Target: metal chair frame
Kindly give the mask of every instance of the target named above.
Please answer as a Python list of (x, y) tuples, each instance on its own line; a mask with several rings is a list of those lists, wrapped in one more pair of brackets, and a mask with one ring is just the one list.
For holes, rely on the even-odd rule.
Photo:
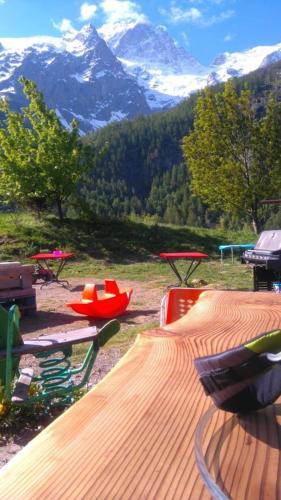
[[(70, 332), (46, 336), (41, 336), (31, 340), (23, 341), (19, 332), (19, 321), (20, 315), (17, 306), (12, 306), (9, 311), (5, 311), (0, 305), (2, 318), (7, 314), (6, 328), (2, 328), (2, 346), (3, 344), (3, 335), (6, 335), (6, 347), (0, 350), (0, 378), (2, 379), (3, 397), (5, 401), (18, 404), (33, 404), (40, 401), (47, 401), (56, 404), (69, 402), (73, 396), (74, 392), (78, 391), (86, 385), (90, 376), (99, 350), (113, 335), (119, 331), (120, 325), (117, 320), (112, 320), (107, 323), (99, 330), (95, 327), (84, 328)], [(20, 396), (29, 387), (23, 387), (31, 383), (31, 374), (22, 371), (23, 375), (22, 380), (19, 365), (21, 355), (31, 354), (39, 358), (40, 373), (32, 378), (32, 381), (38, 384), (38, 393), (25, 398)], [(76, 368), (71, 366), (72, 345), (90, 342), (89, 346), (81, 366)], [(82, 381), (75, 383), (74, 376), (83, 372)], [(30, 376), (29, 382), (24, 381)]]

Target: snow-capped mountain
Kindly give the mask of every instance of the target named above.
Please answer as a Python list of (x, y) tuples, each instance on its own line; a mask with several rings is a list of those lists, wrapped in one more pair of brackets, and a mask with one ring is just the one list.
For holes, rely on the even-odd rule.
[(154, 26), (149, 23), (143, 23), (137, 22), (135, 23), (130, 23), (125, 30), (124, 24), (118, 25), (113, 25), (114, 31), (114, 35), (107, 30), (105, 25), (99, 32), (116, 56), (128, 60), (134, 60), (149, 67), (158, 66), (165, 66), (168, 71), (175, 73), (191, 72), (198, 68), (200, 65), (185, 49), (177, 47), (176, 43), (169, 35), (165, 26)]
[(281, 59), (281, 44), (272, 46), (262, 46), (236, 53), (224, 53), (217, 56), (214, 62), (208, 66), (203, 66), (183, 48), (178, 46), (169, 35), (165, 27), (160, 26), (156, 27), (148, 23), (137, 23), (105, 25), (98, 31), (121, 62), (126, 72), (134, 76), (137, 80), (139, 85), (144, 88), (147, 101), (151, 109), (157, 110), (175, 105), (192, 92), (216, 83), (223, 82), (232, 77), (238, 77), (246, 74), (262, 66)]
[(105, 25), (98, 31), (121, 62), (126, 72), (136, 78), (139, 85), (145, 89), (147, 101), (151, 109), (157, 110), (177, 104), (184, 97), (188, 96), (191, 90), (196, 90), (206, 84), (205, 74), (206, 70), (197, 60), (182, 47), (178, 47), (174, 40), (170, 37), (165, 26), (154, 26), (150, 23), (140, 22), (126, 24)]
[(240, 52), (229, 53), (227, 52), (220, 55), (215, 59), (212, 66), (213, 70), (213, 75), (217, 81), (223, 82), (231, 77), (244, 75), (259, 68), (281, 59), (281, 43), (273, 46), (260, 46)]
[(13, 39), (9, 40), (1, 39), (0, 42), (3, 48), (0, 52), (0, 95), (8, 97), (15, 108), (19, 108), (24, 102), (18, 82), (19, 75), (23, 75), (28, 78), (34, 80), (43, 94), (48, 105), (56, 110), (63, 124), (68, 126), (72, 119), (78, 119), (81, 131), (85, 132), (103, 126), (112, 121), (134, 116), (141, 113), (146, 114), (150, 112), (143, 90), (132, 77), (125, 72), (121, 64), (92, 26), (85, 26), (81, 31), (61, 39), (41, 37), (29, 39)]
[(20, 74), (35, 81), (45, 98), (47, 105), (55, 109), (63, 124), (68, 127), (73, 117), (79, 121), (81, 132), (88, 132), (114, 121), (167, 108), (175, 105), (192, 92), (205, 86), (224, 81), (234, 76), (242, 76), (258, 68), (281, 59), (281, 43), (273, 46), (262, 46), (235, 53), (224, 53), (218, 56), (210, 66), (203, 66), (183, 48), (178, 46), (163, 26), (156, 27), (147, 22), (105, 25), (97, 31), (92, 25), (84, 26), (80, 32), (74, 31), (63, 37), (36, 37), (12, 39), (0, 38), (0, 96), (8, 96), (14, 109), (18, 109), (25, 103), (18, 80)]

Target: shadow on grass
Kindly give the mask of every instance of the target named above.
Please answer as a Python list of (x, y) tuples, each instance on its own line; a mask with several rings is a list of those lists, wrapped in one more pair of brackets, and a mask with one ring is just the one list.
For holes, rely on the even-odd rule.
[(226, 237), (223, 231), (173, 226), (167, 226), (155, 224), (149, 225), (141, 222), (110, 220), (96, 220), (92, 222), (68, 219), (61, 223), (56, 219), (46, 219), (46, 224), (41, 228), (43, 240), (49, 235), (49, 248), (71, 247), (78, 255), (80, 259), (83, 255), (92, 257), (105, 259), (109, 262), (120, 263), (145, 260), (157, 257), (161, 251), (201, 251), (217, 257), (218, 253), (218, 246), (223, 243), (227, 245)]
[(80, 316), (76, 316), (69, 314), (56, 312), (46, 311), (37, 311), (36, 313), (25, 316), (21, 319), (21, 333), (24, 334), (31, 333), (49, 328), (58, 327), (62, 325), (71, 325), (76, 322), (85, 319), (86, 321), (85, 327), (89, 325), (89, 318)]
[[(82, 292), (84, 289), (85, 285), (83, 284), (81, 285), (77, 285), (73, 287), (71, 287), (69, 291), (72, 292)], [(96, 284), (96, 287), (97, 291), (102, 290), (104, 289), (104, 285), (102, 284)], [(92, 281), (94, 284), (94, 279)]]
[(151, 317), (152, 314), (157, 314), (159, 311), (159, 309), (146, 309), (144, 310), (128, 311), (123, 315), (117, 318), (119, 320), (127, 324), (131, 324), (133, 323), (131, 320), (137, 317), (142, 316), (147, 317), (145, 316)]

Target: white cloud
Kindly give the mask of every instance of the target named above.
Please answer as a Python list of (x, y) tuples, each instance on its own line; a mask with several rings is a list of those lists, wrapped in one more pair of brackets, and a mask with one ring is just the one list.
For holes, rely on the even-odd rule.
[[(172, 0), (169, 9), (159, 9), (160, 14), (162, 14), (169, 22), (174, 24), (185, 23), (192, 23), (197, 25), (203, 27), (211, 26), (215, 24), (226, 20), (231, 17), (235, 14), (235, 10), (226, 10), (214, 13), (207, 8), (200, 8), (195, 7), (183, 8), (174, 0)], [(192, 3), (202, 4), (205, 0), (188, 0)], [(207, 0), (210, 2), (215, 3), (218, 5), (225, 0)]]
[(226, 42), (232, 41), (235, 37), (235, 36), (229, 33), (225, 35), (224, 40)]
[(211, 26), (220, 22), (222, 22), (234, 16), (235, 15), (235, 11), (233, 10), (226, 10), (228, 11), (224, 11), (218, 14), (215, 14), (208, 17), (207, 16), (203, 19), (201, 24), (204, 26)]
[(188, 0), (190, 4), (206, 4), (204, 5), (210, 4), (221, 5), (230, 1), (232, 3), (236, 1), (234, 0)]
[(75, 32), (76, 30), (73, 28), (71, 20), (65, 18), (61, 21), (57, 23), (56, 23), (53, 21), (52, 23), (54, 27), (63, 33), (71, 32)]
[(80, 18), (78, 18), (82, 21), (86, 21), (89, 20), (95, 16), (97, 9), (98, 8), (96, 4), (89, 4), (86, 2), (85, 2), (81, 5), (80, 10)]
[(106, 18), (106, 23), (115, 23), (128, 20), (134, 21), (141, 20), (139, 19), (145, 20), (145, 16), (142, 14), (140, 5), (130, 0), (102, 0), (99, 5), (103, 12)]
[(182, 31), (181, 36), (184, 43), (185, 47), (189, 47), (190, 45), (190, 43), (187, 35), (184, 31), (183, 33)]
[(5, 3), (6, 0), (0, 0), (0, 5)]
[(194, 7), (187, 9), (183, 9), (179, 7), (177, 7), (174, 3), (170, 6), (170, 10), (168, 11), (165, 9), (160, 9), (160, 13), (166, 17), (168, 17), (170, 21), (174, 23), (185, 22), (196, 22), (200, 19), (202, 18), (202, 14), (200, 10)]

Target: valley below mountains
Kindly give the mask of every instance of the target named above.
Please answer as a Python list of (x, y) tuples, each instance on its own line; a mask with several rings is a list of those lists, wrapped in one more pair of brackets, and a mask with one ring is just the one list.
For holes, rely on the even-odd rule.
[(98, 31), (91, 25), (86, 25), (78, 32), (71, 32), (62, 37), (0, 38), (0, 96), (8, 98), (13, 109), (18, 110), (26, 103), (17, 79), (22, 75), (34, 81), (43, 94), (47, 105), (55, 110), (63, 125), (68, 127), (73, 119), (77, 120), (82, 134), (97, 130), (111, 122), (168, 109), (175, 106), (192, 93), (206, 86), (225, 81), (232, 77), (239, 77), (259, 68), (281, 59), (281, 43), (273, 46), (262, 46), (235, 53), (222, 53), (208, 67), (204, 66), (183, 48), (178, 46), (165, 27), (140, 22), (114, 25), (105, 25)]

